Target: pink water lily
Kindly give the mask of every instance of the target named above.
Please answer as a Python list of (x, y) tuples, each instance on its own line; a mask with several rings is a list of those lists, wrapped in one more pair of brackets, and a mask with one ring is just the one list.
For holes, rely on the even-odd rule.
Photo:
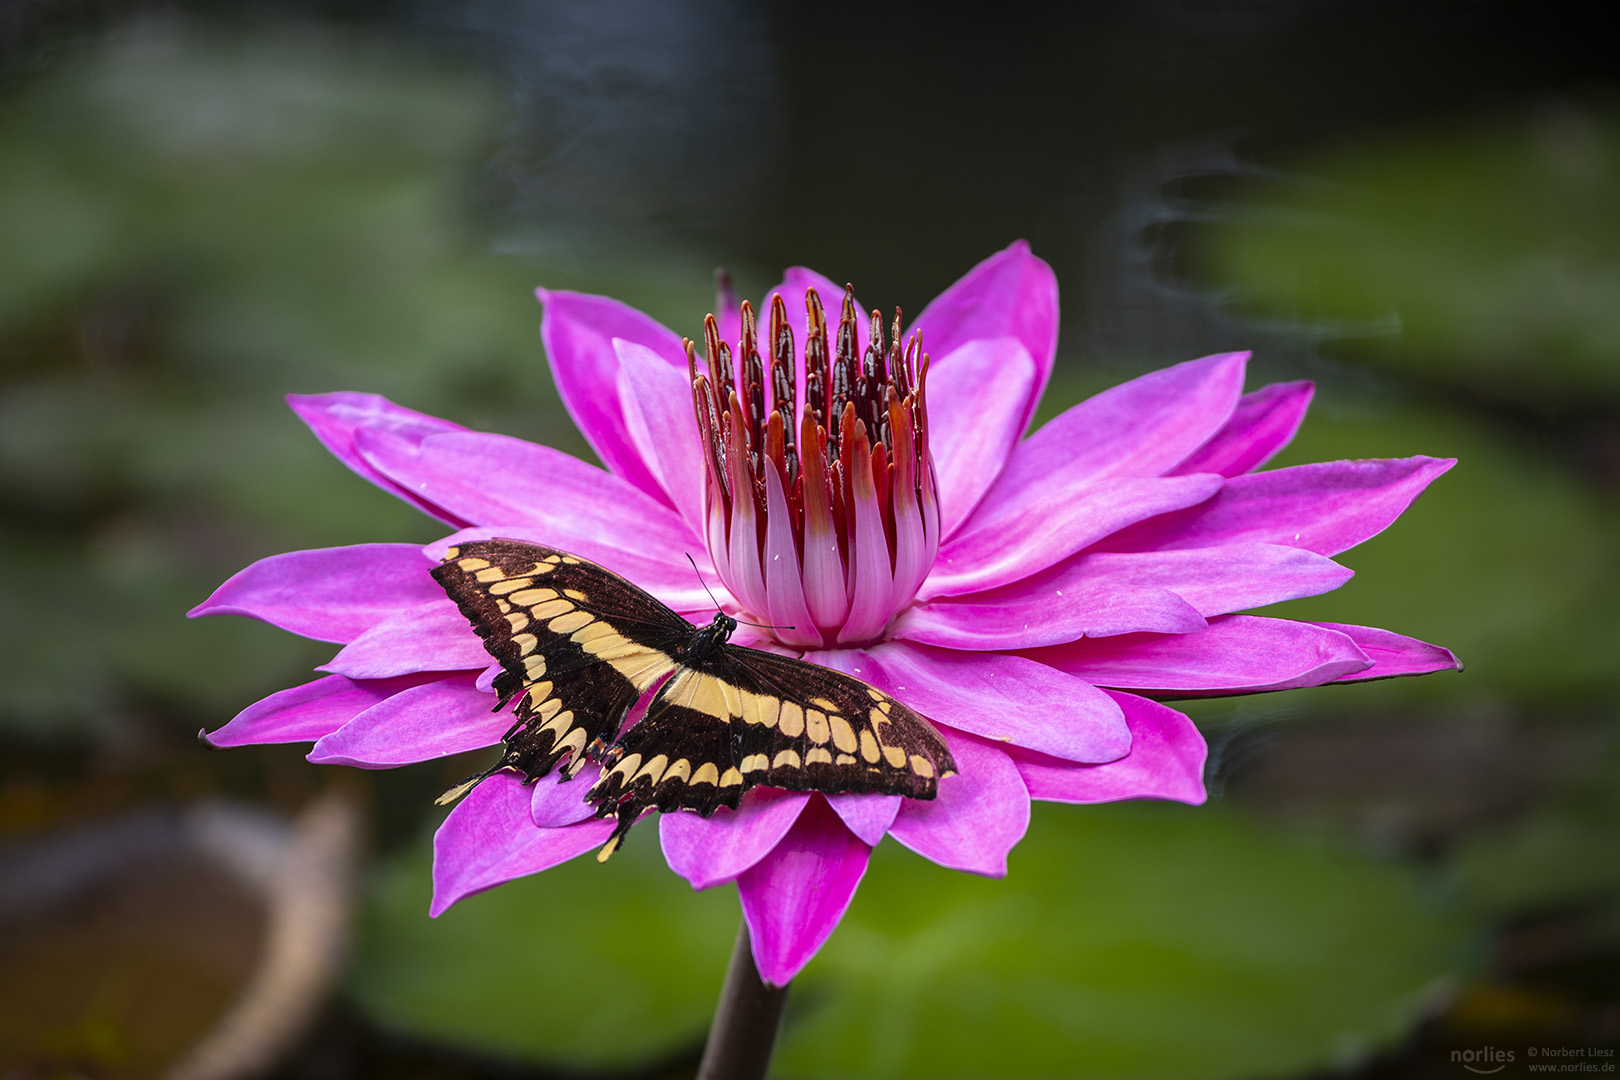
[[(544, 341), (562, 399), (605, 468), (515, 438), (476, 432), (360, 392), (290, 398), (293, 409), (347, 466), (455, 530), (437, 545), (373, 544), (272, 556), (236, 574), (192, 614), (241, 613), (340, 647), (318, 680), (260, 700), (207, 738), (216, 746), (314, 740), (309, 760), (382, 768), (499, 744), (511, 718), (492, 713), (491, 658), (428, 571), (453, 543), (502, 536), (572, 551), (618, 572), (700, 624), (713, 613), (708, 589), (728, 611), (777, 628), (745, 631), (738, 639), (857, 675), (934, 719), (960, 767), (932, 801), (751, 789), (736, 812), (662, 814), (657, 829), (668, 865), (700, 889), (735, 881), (761, 976), (786, 985), (837, 927), (883, 835), (946, 867), (999, 876), (1029, 821), (1031, 798), (1080, 804), (1139, 797), (1202, 802), (1205, 744), (1191, 721), (1156, 698), (1259, 692), (1457, 668), (1449, 651), (1380, 629), (1241, 614), (1255, 607), (1332, 590), (1352, 575), (1331, 557), (1382, 531), (1453, 461), (1428, 458), (1331, 462), (1256, 472), (1293, 437), (1312, 395), (1310, 383), (1274, 384), (1244, 395), (1245, 353), (1215, 355), (1147, 375), (1090, 398), (1024, 437), (1053, 365), (1059, 304), (1053, 272), (1020, 242), (982, 262), (905, 327), (852, 316), (854, 296), (813, 272), (795, 268), (770, 296), (764, 337), (745, 310), (727, 303), (694, 357), (676, 334), (611, 298), (542, 289)], [(569, 784), (496, 773), (454, 808), (435, 836), (433, 914), (482, 889), (556, 865), (602, 844), (614, 826), (581, 800), (597, 770)], [(836, 330), (817, 312), (823, 298), (841, 310)]]

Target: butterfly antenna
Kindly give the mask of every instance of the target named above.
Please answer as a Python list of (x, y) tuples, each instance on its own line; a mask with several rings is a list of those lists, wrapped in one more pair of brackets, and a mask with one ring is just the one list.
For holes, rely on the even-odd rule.
[(702, 577), (690, 552), (686, 552), (685, 554), (694, 571), (700, 583), (716, 608), (717, 612), (721, 612), (722, 608)]
[[(704, 582), (692, 556), (687, 551), (686, 556), (692, 565), (701, 585), (714, 603), (717, 611), (723, 614), (723, 610), (705, 582)], [(777, 629), (794, 629), (794, 625), (760, 624), (738, 619), (736, 621), (741, 624), (758, 628)]]

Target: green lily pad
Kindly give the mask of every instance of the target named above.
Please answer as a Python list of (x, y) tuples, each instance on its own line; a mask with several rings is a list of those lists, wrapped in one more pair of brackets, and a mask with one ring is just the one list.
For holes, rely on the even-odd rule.
[(434, 921), (428, 918), (431, 858), (425, 849), (394, 861), (378, 872), (366, 906), (349, 988), (359, 1005), (385, 1026), (431, 1040), (574, 1069), (621, 1069), (702, 1045), (740, 919), (732, 888), (697, 893), (664, 867), (654, 827), (643, 825), (619, 854), (604, 866), (587, 857), (464, 900)]
[[(781, 1076), (1106, 1076), (1206, 1078), (1272, 1074), (1330, 1063), (1381, 1045), (1404, 1030), (1438, 982), (1465, 964), (1468, 928), (1401, 868), (1274, 833), (1221, 810), (1145, 805), (1086, 807), (1042, 806), (1004, 881), (943, 870), (888, 841), (882, 845), (844, 923), (794, 987), (775, 1071)], [(367, 906), (351, 988), (356, 1001), (382, 1024), (414, 1035), (571, 1068), (618, 1069), (694, 1048), (703, 1037), (739, 916), (731, 888), (695, 894), (663, 867), (649, 834), (603, 868), (586, 859), (467, 900), (435, 922), (427, 918), (427, 857), (421, 852), (384, 867)]]

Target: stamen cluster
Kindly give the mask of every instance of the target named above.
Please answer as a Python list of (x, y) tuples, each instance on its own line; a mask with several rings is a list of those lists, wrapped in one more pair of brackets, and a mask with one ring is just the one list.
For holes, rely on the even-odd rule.
[(830, 334), (825, 311), (815, 289), (806, 290), (806, 333), (802, 369), (796, 363), (794, 335), (781, 294), (772, 295), (768, 332), (761, 343), (754, 312), (746, 300), (741, 306), (741, 335), (735, 358), (712, 314), (705, 320), (706, 369), (700, 372), (693, 341), (685, 342), (706, 466), (706, 515), (710, 552), (725, 584), (753, 614), (765, 617), (778, 641), (801, 648), (860, 644), (879, 639), (886, 626), (911, 600), (932, 566), (939, 544), (939, 495), (928, 440), (926, 385), (929, 360), (916, 333), (903, 342), (900, 311), (896, 310), (886, 345), (880, 312), (870, 312), (868, 345), (860, 350), (853, 288), (846, 287), (836, 334)]

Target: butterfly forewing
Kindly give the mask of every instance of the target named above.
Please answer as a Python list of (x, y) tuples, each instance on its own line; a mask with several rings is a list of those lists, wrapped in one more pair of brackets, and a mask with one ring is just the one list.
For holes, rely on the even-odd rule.
[(515, 767), (530, 781), (546, 775), (566, 758), (569, 776), (584, 763), (586, 748), (613, 742), (628, 712), (642, 693), (675, 667), (670, 652), (695, 632), (691, 624), (645, 593), (599, 567), (562, 552), (515, 540), (472, 541), (451, 549), (433, 574), (470, 622), (502, 669), (494, 684), (502, 708), (516, 696), (516, 723), (506, 739), (506, 752), (494, 768)]

